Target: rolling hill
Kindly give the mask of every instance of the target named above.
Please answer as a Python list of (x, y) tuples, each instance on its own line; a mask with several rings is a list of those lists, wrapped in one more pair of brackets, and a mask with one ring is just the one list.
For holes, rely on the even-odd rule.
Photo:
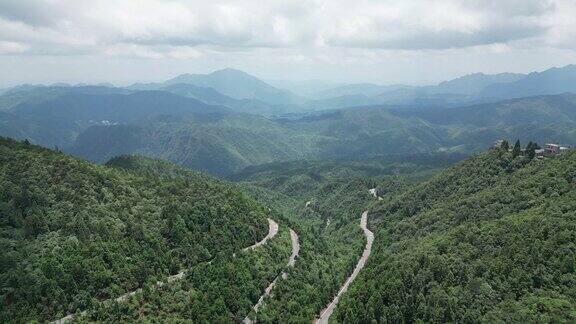
[[(138, 91), (127, 93), (67, 93), (37, 102), (25, 102), (2, 112), (0, 116), (0, 135), (29, 140), (47, 147), (55, 147), (101, 164), (116, 155), (138, 154), (165, 159), (183, 166), (221, 175), (228, 175), (250, 165), (305, 159), (354, 159), (421, 153), (448, 152), (470, 153), (481, 151), (500, 138), (519, 138), (523, 141), (534, 140), (540, 143), (555, 142), (576, 145), (576, 96), (571, 94), (529, 97), (497, 102), (455, 107), (405, 107), (380, 105), (328, 110), (271, 117), (237, 112), (238, 110), (267, 109), (274, 107), (264, 104), (260, 107), (251, 106), (258, 101), (233, 99), (209, 88), (178, 83), (168, 87), (181, 95), (159, 90)], [(201, 97), (202, 101), (189, 97)]]
[(132, 92), (132, 91), (125, 89), (106, 86), (20, 86), (8, 90), (0, 95), (0, 110), (6, 110), (17, 106), (21, 104), (39, 104), (47, 101), (52, 100), (64, 95), (83, 94), (91, 95), (104, 94), (127, 94)]
[[(158, 91), (143, 91), (127, 94), (107, 93), (109, 92), (95, 94), (76, 91), (72, 93), (65, 93), (53, 98), (45, 98), (39, 102), (33, 101), (27, 101), (5, 111), (6, 119), (13, 120), (18, 126), (19, 134), (7, 131), (1, 135), (19, 138), (28, 138), (39, 144), (49, 147), (58, 146), (64, 148), (71, 146), (81, 132), (94, 125), (120, 125), (138, 123), (160, 116), (170, 116), (177, 117), (205, 115), (229, 112), (229, 108), (209, 105), (197, 100), (183, 97), (166, 92)], [(7, 123), (5, 127), (9, 128), (11, 124)]]

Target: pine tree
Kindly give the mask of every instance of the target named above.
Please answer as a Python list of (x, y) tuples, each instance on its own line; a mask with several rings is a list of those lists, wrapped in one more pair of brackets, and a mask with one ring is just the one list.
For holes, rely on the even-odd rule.
[(520, 155), (521, 153), (521, 145), (519, 140), (517, 140), (514, 146), (512, 153), (512, 157), (514, 158)]
[(503, 140), (501, 144), (501, 149), (507, 152), (509, 149), (509, 144), (507, 140)]
[(526, 147), (526, 154), (531, 161), (535, 156), (535, 149), (536, 151), (537, 144), (530, 141)]

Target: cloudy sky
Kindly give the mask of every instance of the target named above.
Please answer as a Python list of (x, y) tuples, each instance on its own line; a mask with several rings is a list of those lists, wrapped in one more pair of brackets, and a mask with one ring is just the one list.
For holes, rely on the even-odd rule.
[(21, 83), (60, 82), (94, 82), (109, 81), (121, 84), (137, 81), (154, 81), (169, 78), (182, 73), (203, 73), (226, 67), (238, 68), (263, 78), (296, 80), (317, 79), (358, 82), (426, 84), (474, 72), (526, 72), (576, 63), (576, 0), (233, 0), (0, 0), (0, 87)]

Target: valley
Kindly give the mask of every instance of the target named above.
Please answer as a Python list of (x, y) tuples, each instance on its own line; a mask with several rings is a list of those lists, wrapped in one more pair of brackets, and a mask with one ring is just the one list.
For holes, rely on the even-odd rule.
[(363, 252), (358, 261), (352, 273), (346, 280), (338, 292), (338, 293), (334, 299), (327, 307), (322, 310), (318, 319), (315, 323), (324, 324), (329, 322), (329, 319), (337, 305), (340, 298), (347, 290), (349, 286), (356, 278), (364, 266), (370, 255), (373, 243), (374, 237), (373, 233), (367, 228), (367, 224), (368, 212), (366, 211), (362, 213), (360, 222), (360, 226), (366, 238), (366, 245)]
[[(366, 103), (352, 99), (347, 106), (325, 107), (314, 104), (308, 106), (299, 104), (303, 99), (276, 88), (242, 71), (222, 70), (212, 74), (179, 77), (161, 84), (137, 85), (125, 88), (98, 86), (45, 86), (17, 88), (0, 95), (0, 135), (20, 139), (27, 139), (36, 144), (60, 150), (101, 164), (118, 155), (135, 154), (164, 159), (185, 167), (223, 176), (234, 174), (249, 166), (278, 162), (301, 160), (387, 159), (392, 156), (419, 154), (470, 154), (483, 151), (499, 138), (517, 138), (525, 142), (576, 144), (575, 115), (576, 100), (569, 87), (548, 88), (544, 91), (532, 91), (529, 96), (508, 98), (494, 95), (450, 105), (443, 103), (401, 103), (390, 100)], [(483, 93), (484, 89), (523, 82), (532, 84), (559, 82), (575, 77), (576, 71), (572, 65), (527, 76), (517, 75), (472, 75), (444, 82), (426, 89), (426, 93), (460, 95), (465, 92)], [(369, 93), (406, 90), (406, 87), (376, 87), (368, 85), (357, 85), (325, 93), (321, 96), (356, 93)], [(265, 107), (285, 106), (288, 110), (271, 113), (262, 112), (258, 105)], [(253, 90), (232, 91), (232, 84), (240, 84)], [(267, 99), (286, 93), (282, 102)], [(247, 104), (245, 100), (259, 100), (257, 104)], [(239, 109), (239, 100), (247, 105)]]
[(493, 322), (571, 322), (576, 320), (575, 266), (576, 156), (576, 90), (564, 83), (576, 75), (573, 65), (530, 74), (473, 74), (427, 86), (348, 84), (302, 94), (275, 87), (241, 70), (225, 69), (206, 74), (186, 74), (161, 82), (124, 86), (21, 86), (0, 93), (0, 198), (1, 293), (0, 322), (163, 322), (226, 323)]
[(332, 0), (328, 1), (194, 0), (0, 0), (0, 324), (49, 323), (301, 324), (452, 323), (576, 323), (576, 0)]

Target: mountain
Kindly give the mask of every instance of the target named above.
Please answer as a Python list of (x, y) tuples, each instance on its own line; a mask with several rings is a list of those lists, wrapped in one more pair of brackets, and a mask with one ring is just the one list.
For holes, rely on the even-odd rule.
[(163, 172), (152, 172), (149, 167), (136, 167), (142, 160), (134, 160), (127, 171), (118, 161), (110, 164), (115, 167), (97, 166), (61, 153), (36, 146), (3, 138), (0, 142), (1, 241), (0, 296), (3, 306), (0, 310), (0, 322), (45, 322), (60, 318), (71, 312), (88, 308), (106, 299), (114, 298), (144, 286), (149, 288), (151, 283), (224, 254), (231, 255), (261, 239), (267, 233), (266, 210), (230, 185), (190, 172), (183, 176), (164, 176)]
[(360, 94), (355, 95), (345, 95), (334, 97), (329, 98), (312, 100), (307, 103), (307, 107), (312, 111), (328, 110), (333, 109), (356, 107), (375, 105), (381, 104), (381, 101), (376, 98)]
[(525, 74), (503, 73), (491, 75), (480, 73), (475, 73), (447, 81), (442, 82), (435, 86), (427, 88), (429, 93), (445, 93), (469, 95), (474, 95), (482, 92), (487, 86), (498, 87), (506, 83), (511, 83), (519, 80), (525, 77)]
[(411, 187), (400, 194), (384, 199), (369, 212), (370, 227), (375, 233), (374, 248), (366, 266), (341, 300), (335, 315), (338, 322), (550, 322), (576, 322), (576, 297), (573, 284), (576, 280), (576, 150), (553, 158), (528, 160), (524, 157), (513, 158), (511, 153), (498, 149), (471, 158), (441, 173), (428, 181)]
[(385, 86), (367, 83), (352, 84), (330, 89), (320, 92), (315, 95), (316, 100), (308, 105), (317, 108), (337, 108), (380, 104), (410, 106), (433, 106), (437, 107), (462, 105), (483, 101), (484, 97), (478, 95), (488, 86), (496, 87), (501, 84), (511, 83), (521, 79), (526, 75), (506, 73), (491, 75), (477, 73), (446, 81), (433, 86), (423, 86), (419, 87), (402, 85), (395, 85)]
[(295, 104), (301, 101), (297, 96), (288, 91), (276, 88), (249, 74), (239, 70), (231, 69), (223, 69), (207, 74), (184, 74), (176, 77), (165, 82), (165, 85), (170, 85), (182, 83), (192, 84), (200, 87), (211, 88), (227, 96), (237, 99), (255, 99), (272, 104)]
[[(306, 159), (340, 159), (381, 157), (419, 153), (452, 152), (469, 153), (481, 151), (500, 138), (520, 138), (523, 142), (533, 140), (541, 144), (552, 142), (576, 145), (576, 97), (572, 95), (541, 96), (454, 108), (368, 106), (289, 115), (277, 118), (238, 113), (227, 107), (211, 105), (163, 91), (142, 91), (125, 95), (121, 94), (89, 95), (82, 94), (66, 95), (38, 104), (23, 104), (7, 111), (0, 120), (0, 134), (30, 140), (48, 147), (57, 146), (65, 151), (101, 164), (116, 155), (138, 154), (165, 159), (180, 165), (220, 175), (227, 175), (252, 165)], [(237, 100), (215, 95), (213, 100)]]
[(163, 115), (174, 115), (220, 113), (231, 112), (226, 107), (208, 105), (200, 101), (175, 95), (160, 91), (141, 91), (125, 95), (121, 94), (106, 94), (102, 95), (82, 94), (74, 94), (62, 96), (56, 99), (38, 104), (25, 104), (14, 107), (11, 112), (19, 116), (33, 117), (41, 114), (43, 118), (63, 120), (67, 119), (74, 122), (87, 121), (99, 121), (105, 119), (113, 123), (128, 123), (147, 119), (154, 116)]
[[(24, 139), (49, 147), (55, 147), (98, 163), (103, 163), (115, 156), (125, 154), (138, 154), (165, 159), (183, 166), (221, 175), (231, 174), (251, 165), (306, 159), (342, 159), (440, 152), (455, 152), (468, 153), (482, 151), (498, 138), (518, 138), (523, 141), (534, 140), (540, 143), (555, 142), (576, 145), (576, 96), (570, 94), (532, 97), (457, 107), (451, 106), (469, 96), (437, 94), (423, 96), (419, 89), (401, 89), (387, 93), (389, 101), (398, 92), (413, 92), (412, 101), (419, 103), (412, 106), (370, 106), (292, 114), (279, 117), (263, 117), (272, 114), (276, 107), (253, 99), (233, 99), (213, 89), (189, 84), (179, 83), (165, 86), (163, 90), (140, 91), (101, 87), (45, 87), (19, 104), (3, 111), (0, 115), (0, 135)], [(318, 110), (322, 102), (334, 100), (333, 105), (354, 104), (344, 97), (316, 102)], [(264, 116), (237, 112), (258, 111)], [(368, 105), (374, 97), (363, 97)]]
[(554, 68), (541, 72), (534, 72), (529, 74), (525, 77), (511, 83), (490, 85), (485, 88), (481, 93), (483, 97), (500, 99), (507, 98), (515, 98), (538, 95), (547, 95), (560, 94), (568, 92), (576, 93), (576, 65), (570, 65), (560, 68)]

